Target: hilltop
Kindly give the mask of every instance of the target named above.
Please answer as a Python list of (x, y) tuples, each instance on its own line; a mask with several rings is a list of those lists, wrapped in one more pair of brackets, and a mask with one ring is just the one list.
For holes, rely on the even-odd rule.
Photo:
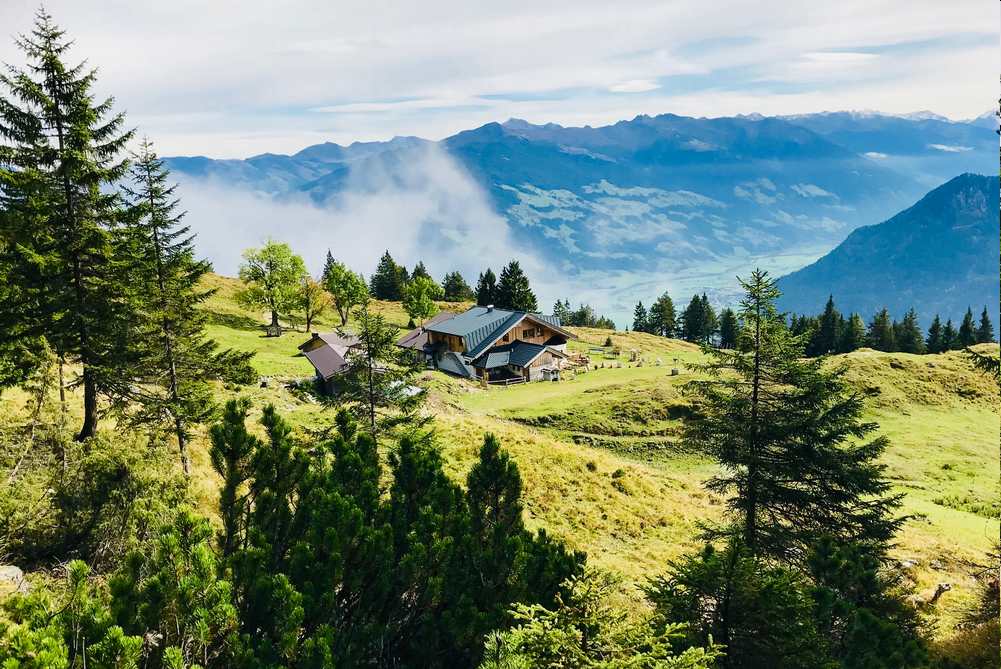
[[(645, 334), (574, 329), (580, 338), (569, 347), (586, 352), (610, 338), (622, 356), (591, 358), (599, 367), (568, 381), (486, 389), (433, 371), (425, 375), (437, 434), (452, 473), (462, 477), (474, 460), (484, 432), (496, 433), (518, 463), (523, 477), (527, 521), (531, 526), (546, 528), (587, 552), (595, 564), (622, 572), (632, 584), (641, 581), (692, 544), (699, 522), (717, 516), (722, 502), (700, 487), (714, 466), (686, 451), (678, 436), (690, 409), (682, 386), (695, 376), (691, 366), (703, 359), (699, 348), (689, 343)], [(923, 356), (862, 350), (830, 359), (830, 365), (846, 364), (851, 382), (870, 397), (868, 415), (891, 440), (885, 459), (894, 488), (906, 494), (904, 512), (910, 515), (894, 554), (917, 564), (910, 572), (920, 589), (945, 580), (957, 586), (941, 606), (947, 620), (973, 587), (961, 563), (985, 552), (999, 533), (999, 509), (996, 471), (999, 418), (996, 387), (972, 368), (963, 352)], [(237, 306), (232, 299), (238, 281), (213, 275), (210, 283), (219, 290), (207, 306), (214, 314), (209, 333), (223, 344), (257, 350), (255, 364), (260, 374), (271, 377), (267, 388), (247, 388), (234, 393), (252, 397), (257, 413), (265, 402), (273, 403), (302, 430), (330, 426), (334, 416), (304, 394), (286, 387), (283, 382), (312, 375), (312, 369), (295, 348), (307, 335), (293, 331), (280, 338), (263, 338), (260, 327), (264, 319)], [(194, 456), (204, 500), (213, 499), (215, 482), (202, 441)], [(408, 320), (398, 303), (376, 302), (373, 307), (402, 329)], [(635, 351), (642, 363), (630, 362), (629, 351)], [(235, 391), (220, 389), (223, 398)], [(465, 305), (441, 305), (454, 310)]]

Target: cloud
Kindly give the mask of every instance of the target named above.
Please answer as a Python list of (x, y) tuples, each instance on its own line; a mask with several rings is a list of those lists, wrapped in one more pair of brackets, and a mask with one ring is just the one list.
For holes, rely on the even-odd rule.
[(864, 155), (870, 159), (881, 160), (888, 158), (888, 154), (880, 152), (870, 151), (872, 152), (866, 152)]
[(637, 80), (632, 80), (623, 82), (610, 86), (609, 90), (614, 93), (642, 93), (652, 91), (660, 88), (660, 85), (653, 81), (648, 79), (641, 79)]
[(952, 153), (958, 153), (971, 151), (973, 147), (957, 145), (928, 144), (929, 147), (943, 152)]
[(836, 195), (814, 184), (804, 183), (792, 185), (792, 190), (803, 197), (810, 198), (832, 198), (837, 199)]

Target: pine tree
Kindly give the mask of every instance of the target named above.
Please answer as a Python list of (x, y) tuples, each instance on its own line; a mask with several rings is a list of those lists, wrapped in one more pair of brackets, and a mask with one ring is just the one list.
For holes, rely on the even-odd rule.
[(844, 368), (826, 369), (823, 359), (803, 359), (803, 341), (792, 336), (773, 305), (780, 293), (766, 273), (757, 269), (743, 286), (746, 292), (741, 302), (740, 317), (744, 324), (741, 346), (737, 350), (706, 349), (711, 361), (701, 368), (710, 379), (692, 381), (687, 388), (698, 396), (703, 419), (688, 424), (686, 440), (720, 463), (724, 472), (710, 480), (706, 487), (718, 494), (728, 495), (732, 523), (716, 531), (725, 536), (738, 536), (752, 555), (765, 555), (794, 563), (803, 560), (816, 537), (826, 534), (843, 541), (857, 542), (883, 549), (901, 522), (890, 515), (899, 505), (899, 497), (890, 495), (879, 459), (886, 445), (885, 437), (862, 443), (855, 441), (876, 429), (874, 424), (862, 422), (863, 396), (849, 389)]
[(495, 305), (497, 301), (497, 290), (496, 277), (489, 267), (484, 272), (479, 275), (476, 290), (476, 302), (478, 306), (484, 306)]
[(946, 350), (942, 325), (939, 315), (936, 313), (929, 328), (925, 342), (926, 352), (934, 354), (940, 353)]
[(423, 261), (418, 261), (413, 270), (410, 274), (409, 278), (410, 282), (419, 277), (422, 277), (433, 280), (430, 274), (424, 265)]
[(707, 295), (703, 293), (700, 299), (704, 316), (705, 329), (703, 335), (703, 342), (710, 343), (717, 333), (719, 328), (719, 324), (718, 317), (715, 311), (708, 301)]
[(920, 354), (925, 353), (926, 349), (925, 343), (920, 328), (917, 315), (913, 307), (904, 316), (895, 335), (897, 350), (906, 353)]
[(969, 307), (961, 323), (958, 334), (958, 344), (959, 348), (966, 348), (977, 343), (977, 332), (972, 311)]
[(632, 329), (637, 332), (647, 332), (649, 328), (648, 316), (645, 308), (641, 302), (638, 302), (634, 309), (634, 315)]
[(369, 291), (372, 297), (379, 300), (396, 301), (401, 300), (403, 287), (408, 279), (406, 269), (396, 264), (388, 250), (383, 254), (375, 271), (370, 278)]
[(976, 339), (977, 343), (989, 343), (994, 341), (994, 330), (986, 306), (985, 306), (982, 312), (979, 326), (976, 333)]
[(123, 214), (122, 200), (111, 187), (125, 176), (128, 162), (121, 156), (133, 132), (123, 131), (124, 115), (112, 113), (113, 100), (93, 101), (96, 73), (82, 64), (68, 66), (64, 61), (71, 43), (43, 9), (38, 12), (32, 33), (16, 41), (29, 62), (26, 70), (11, 68), (0, 80), (9, 95), (0, 99), (0, 135), (9, 141), (0, 151), (0, 210), (4, 211), (5, 264), (11, 269), (0, 273), (18, 277), (21, 286), (3, 306), (2, 341), (14, 344), (44, 335), (60, 358), (77, 359), (83, 367), (80, 382), (84, 390), (84, 417), (78, 440), (94, 435), (98, 421), (98, 399), (123, 366), (118, 325), (126, 315), (131, 297), (116, 275), (117, 225)]
[(950, 318), (948, 319), (942, 333), (942, 352), (959, 348), (959, 339), (958, 334)]
[(534, 293), (531, 289), (529, 280), (522, 270), (517, 260), (511, 260), (502, 271), (496, 288), (496, 304), (498, 308), (516, 311), (533, 312), (538, 312), (537, 300)]
[(703, 342), (705, 338), (706, 326), (706, 315), (704, 311), (704, 306), (698, 294), (694, 294), (682, 317), (681, 335), (684, 340), (695, 343)]
[(719, 348), (730, 349), (737, 347), (739, 332), (739, 324), (735, 312), (729, 308), (724, 308), (720, 315), (719, 344)]
[(892, 321), (886, 308), (884, 308), (875, 315), (872, 321), (869, 325), (867, 335), (867, 343), (869, 347), (879, 351), (892, 352), (897, 350)]
[(552, 314), (560, 323), (560, 324), (565, 326), (572, 325), (578, 325), (575, 323), (571, 323), (572, 313), (569, 301), (563, 301), (558, 299), (554, 304)]
[(860, 315), (853, 312), (842, 328), (842, 337), (839, 346), (839, 352), (846, 353), (856, 350), (865, 346), (866, 340), (866, 328), (863, 320)]
[(210, 269), (209, 262), (195, 259), (191, 230), (182, 224), (183, 212), (179, 212), (175, 194), (176, 186), (169, 183), (169, 173), (148, 142), (144, 141), (130, 171), (130, 182), (122, 185), (133, 211), (123, 232), (129, 259), (123, 279), (133, 291), (139, 308), (132, 314), (128, 345), (131, 350), (130, 363), (115, 382), (119, 410), (134, 423), (151, 427), (168, 426), (175, 434), (185, 474), (189, 471), (186, 449), (192, 426), (205, 421), (215, 408), (208, 380), (241, 376), (245, 382), (254, 376), (248, 362), (250, 356), (228, 350), (219, 352), (215, 342), (207, 338), (205, 330), (207, 315), (200, 305), (215, 292), (199, 288), (199, 282)]
[(833, 296), (831, 294), (826, 304), (824, 312), (820, 317), (813, 354), (818, 355), (824, 355), (836, 352), (841, 334), (839, 329), (842, 319), (834, 304)]
[(666, 337), (674, 337), (677, 325), (677, 318), (673, 301), (669, 294), (665, 291), (654, 303), (650, 308), (649, 313), (649, 319), (651, 327), (651, 333)]
[(450, 302), (461, 302), (474, 300), (476, 296), (472, 289), (463, 277), (458, 271), (447, 273), (443, 280), (442, 287), (444, 294), (443, 300)]

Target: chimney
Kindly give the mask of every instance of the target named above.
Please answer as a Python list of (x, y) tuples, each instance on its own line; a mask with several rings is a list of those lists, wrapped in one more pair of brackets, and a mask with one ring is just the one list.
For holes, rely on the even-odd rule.
[(486, 309), (488, 313), (493, 311), (494, 307), (494, 305), (492, 304), (488, 304), (490, 305), (487, 305)]

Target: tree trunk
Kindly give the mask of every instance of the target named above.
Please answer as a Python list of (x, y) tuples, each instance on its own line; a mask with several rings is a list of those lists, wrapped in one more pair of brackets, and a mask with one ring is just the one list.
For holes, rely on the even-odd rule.
[(182, 419), (178, 415), (175, 418), (175, 427), (178, 443), (182, 467), (185, 477), (190, 477), (190, 465), (187, 450), (187, 440)]
[(271, 327), (279, 327), (279, 320), (277, 311), (273, 309), (271, 311)]
[(83, 374), (84, 398), (84, 421), (80, 432), (76, 438), (77, 441), (82, 441), (95, 435), (97, 430), (97, 409), (98, 407), (96, 383), (93, 377), (93, 373), (89, 368), (85, 368)]

